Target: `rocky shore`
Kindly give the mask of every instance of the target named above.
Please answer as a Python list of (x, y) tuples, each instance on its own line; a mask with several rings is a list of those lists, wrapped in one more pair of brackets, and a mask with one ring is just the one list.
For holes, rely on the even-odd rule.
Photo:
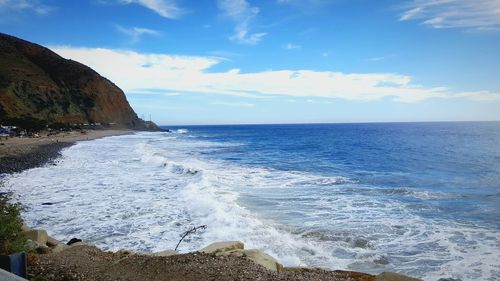
[(23, 153), (19, 155), (13, 156), (9, 156), (1, 157), (0, 166), (0, 174), (7, 173), (15, 173), (20, 172), (24, 170), (33, 168), (41, 166), (47, 163), (56, 158), (60, 155), (60, 151), (64, 148), (73, 145), (69, 142), (55, 142), (57, 143), (52, 143), (38, 146), (32, 150), (28, 153)]
[(64, 132), (54, 135), (38, 137), (39, 138), (16, 138), (0, 139), (0, 175), (6, 173), (14, 173), (41, 166), (60, 156), (60, 152), (63, 148), (71, 146), (77, 141), (90, 140), (102, 137), (116, 135), (126, 134), (132, 132), (127, 130), (90, 130), (83, 132), (74, 131), (72, 132)]
[(105, 252), (92, 245), (80, 242), (67, 245), (47, 236), (45, 230), (34, 230), (26, 229), (32, 251), (37, 254), (29, 255), (28, 263), (29, 269), (28, 273), (31, 280), (73, 280), (77, 281), (90, 280), (108, 281), (113, 280), (150, 280), (154, 281), (175, 280), (215, 280), (219, 281), (244, 280), (337, 281), (415, 281), (420, 280), (395, 273), (387, 272), (375, 275), (349, 271), (331, 271), (315, 268), (292, 268), (284, 267), (277, 260), (263, 252), (255, 249), (245, 249), (244, 244), (238, 241), (217, 242), (192, 253), (180, 254), (172, 250), (167, 250), (156, 253), (136, 253), (126, 250), (122, 250), (115, 252)]

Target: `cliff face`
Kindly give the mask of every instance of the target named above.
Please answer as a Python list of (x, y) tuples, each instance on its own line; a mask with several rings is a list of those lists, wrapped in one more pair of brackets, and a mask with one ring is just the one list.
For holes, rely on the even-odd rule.
[(13, 122), (20, 119), (38, 121), (44, 123), (61, 123), (65, 124), (76, 123), (116, 123), (115, 127), (143, 130), (148, 129), (154, 130), (159, 129), (153, 124), (140, 119), (130, 106), (122, 90), (90, 68), (78, 62), (65, 59), (50, 50), (39, 45), (22, 40), (15, 37), (0, 33), (0, 123)]

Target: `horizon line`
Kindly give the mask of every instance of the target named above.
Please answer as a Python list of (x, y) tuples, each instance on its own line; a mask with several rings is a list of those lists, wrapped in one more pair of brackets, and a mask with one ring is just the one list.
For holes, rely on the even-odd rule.
[(175, 127), (184, 126), (250, 126), (263, 125), (261, 126), (270, 125), (328, 125), (339, 124), (337, 125), (346, 124), (401, 124), (408, 123), (406, 124), (419, 123), (489, 123), (500, 122), (500, 120), (462, 120), (458, 121), (454, 120), (449, 121), (364, 121), (342, 122), (308, 122), (286, 123), (233, 123), (199, 124), (179, 124), (157, 125), (163, 127), (171, 126)]

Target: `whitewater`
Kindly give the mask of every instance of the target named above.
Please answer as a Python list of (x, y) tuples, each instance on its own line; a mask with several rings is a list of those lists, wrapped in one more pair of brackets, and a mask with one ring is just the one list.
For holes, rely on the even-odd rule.
[[(286, 266), (309, 266), (370, 272), (395, 271), (429, 280), (454, 277), (463, 280), (500, 280), (500, 228), (498, 208), (500, 196), (495, 188), (483, 193), (463, 192), (448, 188), (418, 188), (399, 171), (393, 171), (390, 180), (384, 178), (386, 171), (356, 168), (343, 162), (325, 164), (305, 147), (299, 156), (297, 147), (293, 147), (294, 158), (269, 150), (273, 145), (287, 146), (287, 140), (276, 141), (280, 137), (252, 127), (238, 129), (233, 138), (228, 129), (193, 128), (175, 130), (171, 132), (144, 132), (80, 142), (62, 151), (62, 156), (53, 163), (16, 174), (3, 176), (1, 189), (14, 192), (14, 199), (25, 206), (23, 217), (29, 226), (47, 229), (51, 236), (65, 241), (77, 237), (107, 250), (129, 249), (140, 252), (154, 252), (174, 248), (183, 232), (195, 226), (207, 225), (206, 229), (189, 236), (179, 246), (179, 252), (195, 251), (215, 241), (241, 240), (247, 248), (261, 249), (275, 257)], [(461, 216), (446, 211), (456, 204), (464, 206), (465, 202), (481, 205), (479, 214), (465, 210)], [(301, 157), (317, 164), (299, 165)]]

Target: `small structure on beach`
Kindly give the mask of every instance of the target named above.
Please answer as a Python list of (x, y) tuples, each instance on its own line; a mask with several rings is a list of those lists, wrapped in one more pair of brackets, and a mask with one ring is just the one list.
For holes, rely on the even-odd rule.
[(17, 130), (17, 127), (15, 126), (8, 126), (0, 125), (0, 137), (7, 137), (15, 135), (15, 130)]

